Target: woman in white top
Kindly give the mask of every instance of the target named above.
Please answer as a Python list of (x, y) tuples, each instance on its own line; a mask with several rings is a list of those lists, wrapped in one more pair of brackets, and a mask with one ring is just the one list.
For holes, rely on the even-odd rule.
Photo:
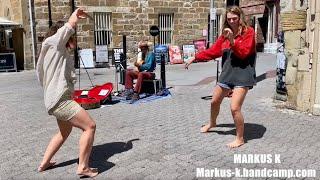
[(79, 8), (72, 13), (67, 23), (58, 22), (57, 24), (51, 27), (43, 43), (37, 64), (37, 73), (40, 83), (44, 90), (44, 99), (46, 108), (49, 114), (56, 117), (59, 129), (58, 133), (53, 136), (47, 148), (42, 161), (37, 171), (41, 172), (49, 168), (55, 164), (55, 161), (51, 161), (52, 158), (65, 141), (71, 132), (73, 126), (83, 130), (79, 143), (79, 163), (77, 171), (77, 175), (93, 177), (98, 174), (98, 170), (89, 167), (89, 159), (93, 144), (96, 127), (96, 123), (82, 107), (71, 98), (74, 90), (75, 76), (73, 62), (70, 58), (68, 50), (74, 48), (76, 45), (76, 39), (72, 36), (75, 32), (76, 26), (79, 20), (88, 17), (87, 13), (81, 8)]

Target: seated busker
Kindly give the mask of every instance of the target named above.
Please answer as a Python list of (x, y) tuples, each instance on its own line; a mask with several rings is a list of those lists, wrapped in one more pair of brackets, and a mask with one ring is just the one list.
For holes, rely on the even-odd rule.
[[(155, 55), (153, 52), (149, 52), (149, 46), (147, 42), (143, 41), (140, 41), (138, 45), (141, 50), (141, 52), (139, 52), (137, 60), (134, 64), (135, 68), (133, 69), (128, 69), (126, 72), (125, 87), (125, 91), (124, 95), (126, 96), (126, 100), (131, 100), (135, 101), (139, 99), (139, 95), (141, 91), (141, 89), (142, 83), (144, 79), (154, 79), (156, 74), (152, 72), (154, 71), (156, 66)], [(134, 88), (133, 83), (134, 79), (137, 79), (135, 87)]]

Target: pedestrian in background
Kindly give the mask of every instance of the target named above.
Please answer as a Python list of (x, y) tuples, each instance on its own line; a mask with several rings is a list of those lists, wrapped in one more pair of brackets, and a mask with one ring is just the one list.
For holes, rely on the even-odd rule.
[(72, 95), (74, 91), (75, 75), (74, 63), (70, 58), (68, 50), (76, 47), (76, 40), (73, 36), (76, 27), (79, 20), (88, 17), (87, 13), (81, 8), (74, 10), (67, 23), (59, 22), (51, 27), (47, 33), (47, 37), (42, 44), (41, 50), (37, 64), (37, 73), (40, 83), (44, 90), (44, 100), (46, 108), (49, 114), (55, 116), (58, 124), (59, 130), (52, 138), (44, 154), (43, 160), (38, 168), (39, 173), (40, 172), (44, 171), (55, 164), (51, 159), (59, 149), (71, 133), (73, 127), (79, 128), (83, 131), (79, 141), (79, 162), (77, 170), (77, 174), (81, 176), (86, 176), (93, 177), (98, 174), (98, 170), (89, 167), (89, 158), (91, 153), (96, 127), (95, 121), (90, 116), (81, 106), (72, 99)]
[(256, 83), (255, 62), (256, 58), (255, 39), (255, 33), (252, 27), (248, 26), (245, 20), (245, 16), (242, 10), (237, 6), (227, 7), (222, 33), (214, 44), (208, 49), (197, 54), (194, 59), (185, 64), (185, 68), (188, 69), (189, 65), (195, 60), (211, 60), (222, 56), (222, 71), (216, 86), (213, 91), (211, 106), (211, 115), (209, 123), (201, 128), (201, 132), (206, 133), (212, 128), (216, 127), (216, 119), (219, 113), (222, 100), (232, 91), (231, 103), (230, 107), (236, 128), (236, 139), (227, 145), (231, 148), (239, 147), (244, 144), (244, 119), (241, 110), (244, 100), (249, 89), (252, 89)]

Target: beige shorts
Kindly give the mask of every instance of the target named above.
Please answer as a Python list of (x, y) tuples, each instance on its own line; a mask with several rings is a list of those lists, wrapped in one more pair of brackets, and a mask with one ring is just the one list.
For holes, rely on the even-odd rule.
[(52, 115), (56, 117), (58, 120), (62, 120), (67, 121), (74, 117), (82, 108), (78, 103), (73, 100), (63, 100), (65, 101), (61, 101), (56, 107), (51, 110), (52, 111)]
[(49, 111), (49, 114), (54, 116), (59, 120), (67, 121), (74, 117), (81, 109), (83, 109), (78, 103), (73, 100), (71, 100), (71, 93), (68, 91), (64, 93), (57, 104)]

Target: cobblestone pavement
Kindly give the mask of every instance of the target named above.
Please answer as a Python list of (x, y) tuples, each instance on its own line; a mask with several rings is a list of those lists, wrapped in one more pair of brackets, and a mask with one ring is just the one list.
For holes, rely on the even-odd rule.
[[(231, 150), (225, 145), (235, 138), (235, 129), (229, 107), (230, 99), (223, 100), (218, 121), (218, 127), (211, 133), (203, 134), (199, 132), (201, 126), (209, 121), (209, 112), (210, 100), (205, 100), (200, 97), (210, 96), (215, 83), (214, 79), (216, 63), (212, 62), (193, 64), (188, 71), (183, 69), (183, 65), (167, 65), (167, 86), (171, 87), (172, 98), (136, 105), (123, 104), (119, 103), (102, 108), (88, 111), (96, 121), (97, 127), (92, 157), (92, 166), (99, 168), (100, 174), (96, 179), (132, 179), (136, 180), (145, 179), (205, 179), (197, 177), (197, 168), (216, 169), (254, 168), (287, 169), (315, 169), (319, 174), (320, 160), (319, 152), (320, 146), (320, 118), (291, 110), (278, 108), (278, 102), (274, 102), (272, 98), (275, 91), (275, 79), (273, 75), (276, 61), (274, 56), (260, 53), (257, 63), (257, 73), (260, 81), (256, 87), (249, 92), (243, 106), (243, 111), (245, 119), (245, 136), (247, 143), (239, 148)], [(57, 130), (56, 120), (46, 114), (43, 102), (43, 93), (36, 80), (34, 70), (16, 73), (0, 73), (0, 110), (1, 114), (0, 125), (1, 130), (0, 141), (0, 179), (80, 179), (76, 175), (78, 148), (78, 141), (81, 131), (75, 128), (69, 138), (54, 158), (59, 163), (54, 168), (42, 173), (37, 173), (36, 169), (40, 162), (46, 146), (52, 136)], [(234, 163), (234, 154), (248, 155), (253, 154), (279, 154), (281, 163)], [(96, 83), (108, 81), (114, 82), (114, 73), (112, 69), (93, 69), (89, 71)], [(88, 81), (82, 80), (84, 86)], [(320, 179), (318, 174), (316, 178), (308, 179)], [(211, 179), (220, 179), (218, 176)], [(234, 177), (227, 179), (238, 179)]]

